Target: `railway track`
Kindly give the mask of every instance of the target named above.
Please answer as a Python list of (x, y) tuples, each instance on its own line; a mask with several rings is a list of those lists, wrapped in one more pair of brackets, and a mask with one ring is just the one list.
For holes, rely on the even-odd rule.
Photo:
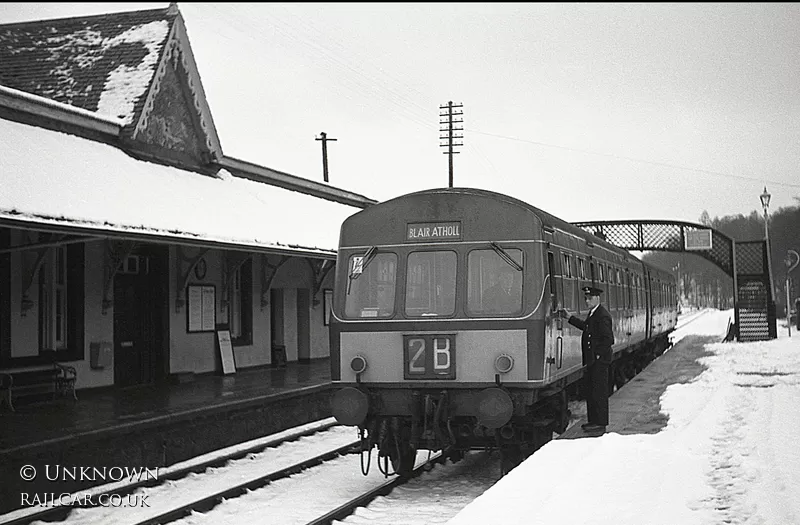
[(418, 464), (413, 470), (411, 476), (407, 477), (394, 476), (388, 479), (383, 483), (354, 497), (323, 515), (308, 522), (306, 525), (329, 525), (335, 520), (341, 520), (352, 514), (360, 507), (365, 507), (377, 497), (387, 495), (395, 489), (407, 483), (412, 479), (419, 476), (430, 469), (435, 464), (446, 461), (444, 457), (441, 453), (437, 453), (430, 456), (428, 461)]
[[(122, 501), (144, 501), (149, 498), (149, 504), (140, 508), (118, 508), (95, 506), (66, 506), (43, 509), (9, 521), (0, 521), (3, 525), (54, 522), (69, 524), (108, 523), (138, 525), (164, 524), (179, 521), (188, 515), (199, 516), (209, 512), (210, 522), (214, 522), (213, 511), (223, 502), (270, 515), (270, 507), (251, 500), (259, 497), (260, 489), (279, 483), (295, 485), (295, 499), (304, 496), (312, 503), (314, 499), (326, 500), (318, 505), (310, 504), (307, 514), (311, 516), (299, 522), (317, 525), (328, 524), (348, 516), (356, 509), (367, 505), (376, 498), (386, 494), (443, 460), (440, 453), (425, 457), (427, 453), (420, 453), (417, 467), (410, 477), (385, 476), (373, 468), (371, 477), (361, 478), (360, 473), (347, 494), (332, 503), (330, 498), (315, 498), (313, 494), (325, 494), (294, 480), (305, 476), (306, 480), (317, 478), (347, 480), (347, 474), (358, 473), (360, 443), (352, 438), (352, 429), (332, 423), (277, 440), (247, 448), (184, 468), (174, 469), (158, 480), (132, 484), (94, 493), (93, 501), (97, 502), (101, 495), (136, 496)], [(237, 462), (251, 463), (270, 449), (276, 450), (275, 456), (280, 455), (276, 447), (285, 447), (294, 442), (297, 449), (326, 449), (309, 457), (279, 467), (277, 461), (268, 461), (276, 466), (258, 475), (252, 476), (253, 464), (242, 467), (229, 464)], [(198, 479), (205, 478), (207, 487), (203, 490), (188, 489), (184, 486), (191, 483), (192, 478)], [(317, 446), (312, 443), (333, 432), (340, 435), (325, 439), (326, 445)], [(281, 498), (272, 502), (273, 506), (280, 506)], [(297, 454), (284, 451), (283, 455)], [(350, 438), (344, 439), (345, 434), (351, 434)], [(341, 472), (331, 474), (336, 468)]]
[[(84, 513), (98, 507), (98, 501), (108, 502), (112, 498), (128, 498), (135, 493), (183, 480), (193, 475), (202, 476), (236, 462), (245, 460), (281, 446), (302, 440), (338, 427), (341, 432), (344, 428), (331, 418), (315, 424), (304, 425), (297, 430), (278, 434), (274, 438), (261, 441), (249, 446), (231, 447), (220, 453), (203, 456), (196, 461), (184, 462), (177, 466), (159, 469), (159, 475), (131, 483), (118, 483), (78, 492), (80, 504), (30, 508), (13, 512), (0, 519), (0, 525), (21, 525), (33, 522), (71, 522), (70, 515), (74, 513)], [(184, 504), (139, 523), (165, 523), (173, 520), (191, 510), (211, 507), (213, 502), (259, 487), (336, 457), (357, 450), (359, 442), (353, 439), (338, 439), (343, 443), (308, 458), (274, 470), (268, 473), (231, 486), (199, 498), (188, 504)], [(90, 500), (94, 505), (85, 504)]]
[[(265, 486), (343, 456), (352, 455), (359, 450), (359, 442), (353, 439), (348, 439), (343, 443), (302, 460), (235, 483), (225, 482), (221, 489), (207, 490), (201, 495), (178, 501), (166, 508), (160, 505), (158, 509), (132, 521), (109, 517), (110, 522), (118, 523), (125, 522), (137, 525), (169, 523), (178, 520), (191, 513), (204, 513), (216, 507), (220, 502), (233, 500)], [(94, 502), (104, 495), (124, 496), (174, 482), (178, 482), (192, 475), (203, 476), (214, 476), (214, 470), (223, 468), (226, 464), (255, 456), (269, 449), (323, 433), (340, 426), (331, 419), (304, 429), (253, 445), (216, 455), (212, 458), (176, 468), (165, 469), (157, 480), (150, 479), (121, 486), (113, 486), (104, 491), (94, 491)], [(442, 455), (438, 454), (418, 464), (411, 478), (390, 477), (365, 489), (332, 508), (327, 509), (308, 521), (308, 525), (328, 524), (348, 516), (357, 508), (366, 506), (377, 497), (387, 494), (439, 461)], [(94, 519), (88, 519), (88, 515), (95, 507), (69, 505), (60, 507), (43, 508), (9, 520), (0, 516), (0, 525), (21, 525), (36, 521), (73, 523), (98, 522)], [(682, 328), (702, 317), (705, 311), (683, 318), (678, 328)], [(351, 465), (343, 471), (353, 470)]]

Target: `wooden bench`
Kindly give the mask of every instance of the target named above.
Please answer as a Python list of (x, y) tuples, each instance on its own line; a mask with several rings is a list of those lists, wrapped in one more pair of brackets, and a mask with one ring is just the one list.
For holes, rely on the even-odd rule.
[(57, 394), (64, 396), (71, 392), (73, 398), (77, 400), (75, 385), (77, 373), (74, 367), (58, 363), (55, 359), (55, 351), (46, 351), (42, 353), (52, 362), (44, 367), (32, 369), (0, 371), (0, 394), (9, 407), (15, 412), (12, 399), (30, 395), (52, 393), (52, 399), (55, 399)]

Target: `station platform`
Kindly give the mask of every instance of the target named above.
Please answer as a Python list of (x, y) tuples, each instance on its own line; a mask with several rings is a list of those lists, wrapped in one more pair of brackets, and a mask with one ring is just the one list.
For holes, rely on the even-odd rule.
[(70, 397), (38, 402), (16, 402), (13, 413), (5, 404), (0, 407), (0, 514), (19, 508), (20, 491), (53, 493), (74, 492), (94, 484), (69, 479), (51, 482), (40, 476), (33, 482), (23, 482), (19, 471), (28, 464), (41, 473), (46, 465), (68, 467), (138, 467), (155, 468), (169, 465), (222, 448), (329, 417), (330, 377), (330, 360), (326, 358), (304, 363), (290, 362), (284, 367), (241, 370), (229, 375), (201, 375), (186, 383), (77, 391), (77, 401)]
[[(660, 398), (670, 384), (689, 382), (702, 373), (704, 366), (698, 362), (698, 358), (710, 355), (704, 349), (705, 344), (721, 341), (719, 336), (689, 335), (652, 362), (639, 374), (609, 397), (609, 424), (606, 428), (606, 433), (631, 434), (654, 434), (659, 432), (667, 425), (668, 417), (660, 411)], [(587, 422), (584, 411), (557, 439), (577, 439), (597, 436), (582, 430), (581, 425)]]

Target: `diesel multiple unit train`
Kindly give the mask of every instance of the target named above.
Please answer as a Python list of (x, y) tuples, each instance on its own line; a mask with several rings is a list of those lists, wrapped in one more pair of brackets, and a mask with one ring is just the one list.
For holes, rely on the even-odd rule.
[(581, 332), (558, 317), (556, 311), (563, 307), (581, 317), (586, 315), (581, 288), (588, 285), (603, 289), (602, 301), (613, 316), (615, 343), (609, 382), (619, 387), (670, 346), (668, 336), (677, 323), (677, 289), (673, 275), (646, 263), (604, 240), (511, 196), (466, 187), (420, 191), (377, 204), (346, 218), (341, 227), (330, 328), (332, 381), (337, 388), (332, 397), (332, 413), (341, 424), (358, 426), (365, 452), (377, 447), (379, 461), (404, 476), (412, 471), (418, 450), (440, 451), (455, 460), (471, 449), (500, 450), (505, 469), (566, 429), (569, 419), (568, 401), (584, 372), (580, 346)]

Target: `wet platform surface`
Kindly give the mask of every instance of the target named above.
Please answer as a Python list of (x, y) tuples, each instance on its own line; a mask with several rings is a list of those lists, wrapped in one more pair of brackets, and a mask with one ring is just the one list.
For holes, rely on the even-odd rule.
[[(696, 360), (709, 354), (704, 350), (704, 344), (721, 341), (719, 336), (705, 336), (691, 335), (683, 338), (675, 345), (648, 365), (643, 371), (617, 391), (609, 399), (609, 424), (606, 428), (606, 433), (632, 434), (657, 433), (667, 425), (668, 417), (660, 411), (660, 398), (669, 385), (688, 382), (699, 376), (705, 367)], [(585, 432), (579, 426), (587, 421), (584, 416), (572, 424), (558, 439), (575, 439), (592, 437), (598, 435)]]
[(291, 362), (284, 368), (261, 368), (250, 370), (241, 370), (229, 375), (202, 375), (187, 383), (136, 386), (128, 388), (77, 391), (78, 400), (59, 398), (53, 401), (15, 402), (15, 413), (4, 404), (0, 408), (0, 456), (43, 444), (53, 445), (111, 429), (160, 423), (170, 419), (177, 419), (214, 411), (223, 412), (242, 404), (264, 402), (274, 403), (284, 397), (328, 387), (330, 383), (330, 360), (326, 358), (304, 363)]

